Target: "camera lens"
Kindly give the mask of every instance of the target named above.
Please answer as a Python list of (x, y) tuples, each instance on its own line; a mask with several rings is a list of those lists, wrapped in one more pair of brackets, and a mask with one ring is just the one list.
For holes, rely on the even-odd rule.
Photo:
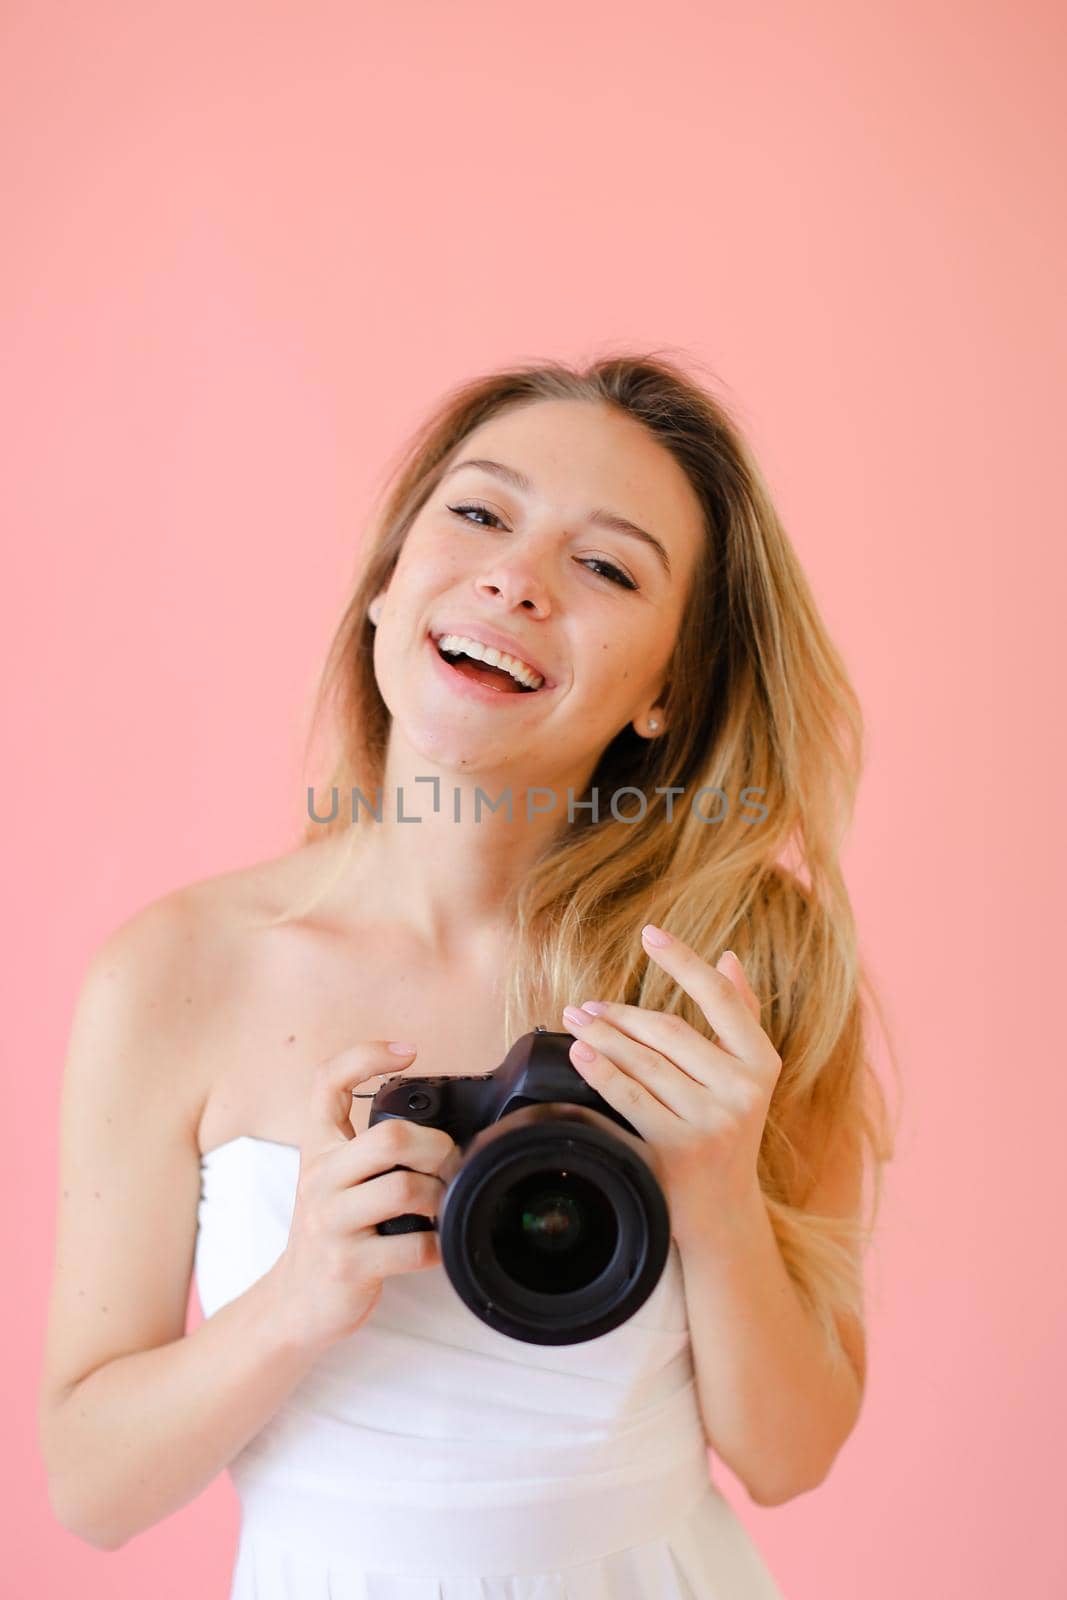
[(489, 1233), (490, 1243), (499, 1267), (515, 1282), (532, 1291), (548, 1294), (567, 1294), (591, 1284), (608, 1266), (615, 1252), (618, 1234), (617, 1213), (602, 1190), (580, 1174), (555, 1169), (530, 1172), (498, 1197), (493, 1207)]
[(670, 1251), (670, 1217), (664, 1192), (632, 1129), (616, 1127), (595, 1109), (560, 1098), (521, 1103), (475, 1132), (447, 1186), (437, 1220), (442, 1265), (457, 1294), (482, 1322), (510, 1337), (538, 1344), (574, 1344), (602, 1336), (636, 1313), (659, 1283)]

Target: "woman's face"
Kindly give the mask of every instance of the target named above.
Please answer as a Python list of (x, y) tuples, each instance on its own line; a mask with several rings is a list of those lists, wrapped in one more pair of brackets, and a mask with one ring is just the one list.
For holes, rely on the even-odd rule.
[[(380, 605), (373, 660), (380, 690), (393, 719), (391, 737), (432, 762), (464, 773), (501, 772), (530, 785), (584, 784), (607, 744), (630, 722), (647, 735), (649, 714), (666, 728), (659, 696), (704, 535), (701, 507), (681, 467), (641, 424), (610, 407), (571, 400), (546, 400), (491, 418), (454, 450), (450, 469), (413, 522)], [(534, 692), (512, 691), (510, 678), (473, 679), (479, 668), (446, 666), (433, 640), (446, 632), (511, 647), (509, 654), (538, 669), (545, 682)], [(624, 519), (651, 538), (605, 524), (598, 514)]]

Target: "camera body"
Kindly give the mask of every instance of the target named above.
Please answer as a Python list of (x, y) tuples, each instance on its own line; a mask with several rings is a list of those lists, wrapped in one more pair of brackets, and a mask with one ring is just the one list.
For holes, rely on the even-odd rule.
[(437, 1229), (445, 1271), (462, 1299), (484, 1322), (513, 1337), (539, 1343), (571, 1343), (598, 1336), (632, 1315), (659, 1281), (670, 1247), (670, 1218), (654, 1155), (632, 1124), (580, 1076), (568, 1057), (574, 1035), (538, 1027), (517, 1040), (500, 1064), (487, 1075), (389, 1078), (372, 1098), (368, 1126), (394, 1117), (442, 1128), (456, 1144), (440, 1173), (446, 1187), (436, 1220), (412, 1212), (376, 1224), (379, 1234)]

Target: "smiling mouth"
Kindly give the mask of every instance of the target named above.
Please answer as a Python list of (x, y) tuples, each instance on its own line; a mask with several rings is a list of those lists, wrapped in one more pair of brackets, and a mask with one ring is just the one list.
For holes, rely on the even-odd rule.
[(453, 653), (442, 649), (439, 641), (431, 636), (430, 641), (441, 660), (461, 676), (505, 694), (535, 695), (543, 691), (545, 683), (536, 688), (522, 684), (505, 669), (474, 658), (462, 652)]

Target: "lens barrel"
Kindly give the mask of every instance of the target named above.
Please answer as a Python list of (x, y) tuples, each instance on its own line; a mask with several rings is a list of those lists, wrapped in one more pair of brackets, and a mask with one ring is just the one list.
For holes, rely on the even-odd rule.
[(670, 1217), (662, 1188), (634, 1144), (594, 1111), (565, 1104), (541, 1104), (519, 1109), (482, 1130), (472, 1140), (446, 1192), (437, 1223), (442, 1262), (455, 1291), (483, 1322), (512, 1337), (536, 1344), (576, 1343), (601, 1336), (631, 1317), (654, 1290), (665, 1267), (670, 1245)]

